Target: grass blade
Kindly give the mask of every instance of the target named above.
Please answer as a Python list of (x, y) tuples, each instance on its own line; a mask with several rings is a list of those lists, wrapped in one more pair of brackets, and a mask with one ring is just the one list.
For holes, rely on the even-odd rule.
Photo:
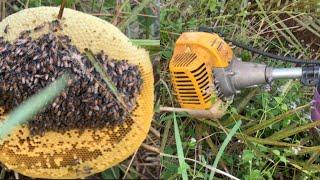
[[(240, 128), (241, 122), (242, 121), (237, 121), (233, 128), (231, 130), (228, 134), (221, 147), (219, 150), (214, 162), (213, 166), (216, 170), (219, 161), (226, 147), (230, 141), (233, 136), (235, 135), (236, 131)], [(211, 171), (209, 179), (212, 180), (214, 176), (215, 172), (215, 170), (214, 170), (212, 171)]]
[(120, 95), (116, 87), (113, 83), (111, 79), (104, 69), (103, 70), (103, 66), (99, 61), (98, 62), (94, 56), (92, 51), (88, 49), (85, 49), (86, 56), (87, 56), (89, 60), (96, 70), (101, 76), (103, 80), (104, 80), (112, 94), (114, 94), (116, 98), (122, 105), (124, 107), (127, 109), (127, 107), (124, 101)]
[(130, 23), (134, 21), (138, 18), (138, 14), (152, 1), (150, 0), (143, 0), (137, 7), (133, 9), (131, 16), (125, 21), (118, 25), (120, 26), (118, 26), (121, 30), (125, 30), (123, 29), (126, 28)]
[(156, 40), (144, 39), (131, 39), (130, 42), (135, 45), (143, 48), (149, 51), (153, 51), (158, 52), (160, 49), (160, 40)]
[(8, 117), (3, 123), (0, 128), (0, 139), (2, 139), (7, 135), (9, 134), (12, 129), (21, 124), (26, 122), (31, 118), (36, 115), (40, 110), (50, 102), (57, 96), (59, 95), (62, 90), (66, 87), (69, 78), (69, 74), (64, 74), (64, 75), (36, 95), (33, 96), (13, 110), (8, 116)]
[[(164, 131), (163, 131), (161, 143), (160, 149), (163, 153), (168, 139), (170, 129), (171, 129), (172, 124), (172, 120), (171, 116), (173, 116), (173, 118), (177, 118), (176, 114), (175, 113), (173, 114), (169, 116), (168, 115), (168, 119), (164, 118), (163, 118), (159, 120), (164, 121), (166, 122)], [(166, 82), (161, 79), (160, 80), (160, 81), (163, 85), (168, 94), (169, 98), (171, 101), (172, 107), (173, 105), (173, 100), (170, 89)]]
[(256, 4), (257, 2), (258, 7), (261, 11), (263, 15), (259, 15), (262, 19), (266, 19), (265, 20), (269, 26), (274, 32), (274, 34), (282, 48), (282, 49), (286, 49), (287, 52), (287, 50), (281, 40), (278, 34), (277, 33), (276, 28), (274, 24), (270, 19), (263, 7), (263, 6), (259, 0), (255, 0)]
[(299, 127), (286, 129), (280, 131), (275, 133), (267, 138), (268, 139), (275, 140), (279, 140), (290, 136), (293, 135), (297, 134), (306, 130), (312, 128), (316, 127), (320, 125), (320, 121), (314, 121), (316, 122), (309, 123)]
[(176, 144), (177, 149), (178, 159), (180, 167), (182, 174), (182, 178), (183, 180), (187, 180), (188, 179), (187, 170), (187, 165), (184, 158), (184, 154), (181, 140), (179, 130), (177, 121), (176, 117), (175, 112), (173, 112), (174, 126), (174, 132)]
[(298, 152), (299, 155), (303, 155), (309, 153), (320, 152), (320, 146), (313, 146), (311, 147), (307, 147), (300, 150)]
[(305, 52), (305, 50), (299, 41), (289, 29), (289, 27), (277, 16), (275, 16), (275, 18), (279, 23), (279, 24), (288, 35), (289, 33), (289, 35), (292, 39), (292, 41), (289, 37), (285, 36), (283, 37), (289, 42), (297, 49), (301, 52)]
[(309, 102), (308, 104), (301, 106), (286, 112), (271, 119), (266, 121), (264, 121), (245, 130), (244, 133), (248, 135), (258, 131), (259, 130), (263, 129), (267, 127), (272, 124), (282, 121), (284, 118), (297, 112), (306, 108), (310, 107), (310, 106)]
[(309, 31), (313, 33), (315, 35), (320, 38), (320, 33), (316, 30), (311, 27), (313, 26), (310, 26), (311, 21), (310, 23), (308, 20), (304, 19), (304, 21), (301, 20), (295, 17), (294, 16), (294, 20), (299, 24), (305, 28)]
[[(263, 139), (249, 136), (243, 133), (236, 133), (235, 137), (236, 136), (239, 139), (243, 141), (248, 141), (246, 142), (254, 143), (270, 145), (286, 147), (302, 147), (301, 145), (277, 141), (267, 139)], [(199, 120), (199, 121), (204, 123), (208, 125), (213, 127), (220, 128), (217, 124), (211, 121), (205, 120)], [(229, 132), (230, 130), (227, 128), (224, 129)]]
[(236, 134), (236, 135), (238, 139), (252, 143), (256, 143), (264, 145), (270, 145), (284, 147), (304, 147), (300, 145), (299, 144), (295, 144), (283, 142), (266, 139), (264, 139), (248, 136), (244, 134)]
[[(221, 170), (215, 168), (211, 166), (196, 160), (189, 158), (185, 158), (185, 160), (189, 161), (194, 162), (208, 169), (209, 170), (214, 170), (218, 173), (227, 177), (234, 180), (240, 180), (240, 179), (228, 173)], [(160, 153), (161, 156), (164, 157), (177, 158), (176, 156), (168, 154)], [(176, 177), (175, 179), (177, 179)]]

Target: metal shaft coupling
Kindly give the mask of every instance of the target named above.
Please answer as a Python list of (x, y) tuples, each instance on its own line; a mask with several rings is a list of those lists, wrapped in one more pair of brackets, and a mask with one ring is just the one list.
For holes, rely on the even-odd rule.
[(231, 97), (235, 94), (240, 92), (241, 89), (267, 83), (268, 81), (266, 74), (271, 74), (271, 69), (266, 66), (267, 65), (262, 64), (247, 62), (240, 61), (239, 59), (234, 59), (227, 68), (214, 68), (213, 71), (215, 82), (214, 80), (215, 87), (218, 92), (219, 98), (227, 99)]

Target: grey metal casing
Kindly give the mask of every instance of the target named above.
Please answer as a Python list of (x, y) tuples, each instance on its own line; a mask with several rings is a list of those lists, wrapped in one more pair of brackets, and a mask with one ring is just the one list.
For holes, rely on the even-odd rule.
[(301, 67), (295, 68), (276, 68), (268, 67), (264, 64), (261, 64), (249, 62), (244, 62), (238, 59), (233, 59), (230, 64), (227, 68), (213, 68), (214, 82), (217, 93), (220, 98), (227, 99), (240, 92), (241, 89), (255, 86), (267, 83), (271, 83), (273, 80), (280, 79), (288, 79), (301, 78), (303, 73)]

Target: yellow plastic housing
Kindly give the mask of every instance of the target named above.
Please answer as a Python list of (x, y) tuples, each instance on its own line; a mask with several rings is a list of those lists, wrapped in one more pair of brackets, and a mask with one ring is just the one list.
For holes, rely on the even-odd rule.
[(216, 96), (213, 85), (212, 68), (222, 68), (227, 67), (232, 59), (233, 53), (228, 44), (226, 43), (216, 34), (201, 32), (186, 32), (179, 37), (176, 43), (172, 59), (171, 60), (169, 66), (172, 81), (177, 99), (181, 107), (195, 109), (209, 109), (214, 102), (212, 100)]
[[(64, 134), (55, 132), (48, 132), (43, 136), (30, 136), (28, 128), (23, 126), (17, 128), (6, 138), (0, 141), (0, 161), (10, 169), (27, 176), (35, 178), (58, 178), (62, 179), (81, 178), (100, 172), (115, 165), (124, 160), (136, 151), (146, 137), (149, 130), (153, 114), (154, 94), (152, 65), (150, 61), (148, 52), (135, 46), (130, 43), (128, 38), (119, 30), (111, 24), (98, 18), (70, 9), (65, 9), (62, 21), (63, 31), (59, 32), (69, 36), (72, 40), (72, 43), (83, 53), (85, 48), (91, 49), (95, 54), (103, 50), (109, 57), (120, 60), (124, 59), (131, 63), (139, 66), (143, 79), (142, 91), (137, 100), (137, 105), (131, 116), (132, 120), (128, 120), (123, 124), (115, 126), (111, 126), (98, 130), (89, 129), (81, 133), (77, 130), (68, 131)], [(46, 22), (50, 22), (56, 18), (60, 8), (50, 7), (40, 7), (23, 10), (4, 19), (0, 24), (0, 35), (11, 42), (15, 40), (22, 31), (32, 29)], [(48, 27), (36, 33), (31, 34), (34, 38), (48, 32)], [(4, 29), (8, 25), (8, 34), (4, 33)], [(0, 126), (4, 118), (0, 122)]]

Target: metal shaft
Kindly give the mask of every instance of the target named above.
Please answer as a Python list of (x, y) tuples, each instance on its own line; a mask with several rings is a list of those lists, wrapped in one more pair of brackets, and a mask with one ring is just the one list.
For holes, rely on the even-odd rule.
[[(271, 71), (271, 76), (272, 80), (281, 79), (288, 79), (301, 78), (303, 73), (301, 66), (296, 68), (272, 68)], [(269, 79), (268, 76), (267, 78)]]

